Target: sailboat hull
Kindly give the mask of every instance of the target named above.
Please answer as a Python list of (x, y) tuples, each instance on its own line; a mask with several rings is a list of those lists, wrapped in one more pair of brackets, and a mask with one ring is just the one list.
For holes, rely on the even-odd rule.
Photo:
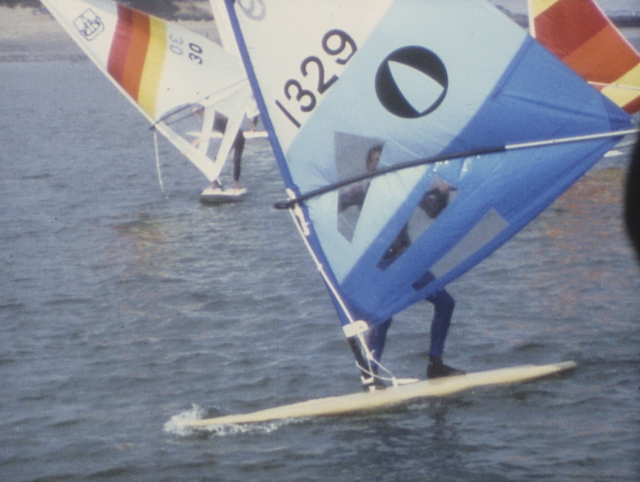
[(180, 427), (198, 429), (223, 425), (254, 423), (283, 419), (341, 415), (351, 413), (382, 408), (420, 398), (445, 396), (478, 387), (522, 382), (548, 376), (573, 369), (577, 365), (572, 360), (560, 363), (545, 365), (526, 365), (479, 372), (458, 376), (423, 381), (367, 393), (358, 393), (334, 397), (316, 399), (250, 413), (197, 420), (182, 420), (176, 422)]
[(247, 194), (247, 188), (238, 189), (230, 188), (222, 190), (223, 189), (214, 189), (210, 187), (201, 192), (200, 201), (209, 204), (217, 204), (237, 202), (243, 199)]

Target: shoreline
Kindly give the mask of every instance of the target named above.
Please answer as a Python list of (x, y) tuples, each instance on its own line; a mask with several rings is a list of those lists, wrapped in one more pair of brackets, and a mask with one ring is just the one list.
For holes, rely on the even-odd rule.
[[(0, 7), (0, 62), (18, 62), (60, 60), (89, 60), (84, 53), (53, 17), (46, 10), (34, 8), (11, 7)], [(211, 20), (179, 20), (175, 23), (219, 43), (215, 23)]]
[[(0, 6), (0, 62), (14, 62), (56, 60), (84, 60), (86, 56), (53, 17), (43, 8), (14, 7)], [(215, 42), (220, 44), (219, 37), (213, 20), (178, 20), (174, 22)], [(626, 15), (622, 15), (611, 18), (619, 28), (640, 28), (640, 16)], [(527, 28), (527, 15), (521, 12), (512, 12), (495, 1), (491, 1), (503, 12), (523, 28)], [(206, 5), (200, 8), (204, 12), (209, 2), (202, 2)]]

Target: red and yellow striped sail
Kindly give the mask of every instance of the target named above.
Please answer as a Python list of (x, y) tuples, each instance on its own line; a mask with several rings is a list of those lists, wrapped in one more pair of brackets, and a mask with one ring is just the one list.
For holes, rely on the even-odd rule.
[(117, 25), (108, 59), (107, 70), (122, 87), (147, 113), (154, 116), (155, 102), (167, 48), (165, 22), (159, 19), (131, 9), (119, 4)]
[(629, 113), (634, 113), (640, 110), (640, 55), (624, 37), (593, 0), (529, 0), (529, 18), (531, 34), (540, 42), (583, 78), (591, 83), (614, 102)]

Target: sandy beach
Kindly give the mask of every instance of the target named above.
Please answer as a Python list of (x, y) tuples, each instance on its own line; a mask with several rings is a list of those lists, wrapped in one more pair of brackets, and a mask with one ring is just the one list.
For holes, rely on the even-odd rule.
[[(64, 30), (45, 9), (0, 7), (0, 61), (32, 61), (70, 59), (82, 59), (86, 57)], [(217, 34), (212, 21), (178, 21), (177, 23), (217, 42)]]

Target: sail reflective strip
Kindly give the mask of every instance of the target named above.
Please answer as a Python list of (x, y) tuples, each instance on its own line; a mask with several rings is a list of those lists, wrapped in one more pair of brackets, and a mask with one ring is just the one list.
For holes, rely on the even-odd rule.
[(533, 14), (533, 16), (537, 16), (561, 0), (537, 0), (539, 1), (532, 2), (530, 14)]
[(148, 16), (118, 4), (118, 19), (108, 63), (108, 71), (130, 96), (137, 101), (139, 86), (149, 41), (149, 21)]
[(531, 30), (536, 39), (551, 51), (583, 78), (592, 83), (598, 88), (604, 83), (603, 94), (630, 113), (640, 110), (640, 55), (607, 17), (593, 0), (529, 0)]
[(167, 48), (165, 23), (159, 19), (152, 19), (147, 15), (118, 4), (118, 19), (107, 65), (108, 71), (130, 96), (150, 115), (154, 116), (155, 102)]
[(601, 92), (617, 104), (623, 107), (628, 113), (634, 113), (640, 110), (640, 62), (637, 65), (621, 77), (610, 84), (602, 87)]
[(148, 51), (145, 59), (138, 97), (138, 101), (142, 108), (151, 115), (155, 117), (155, 105), (167, 50), (167, 41), (166, 26), (165, 22), (155, 17), (151, 17), (150, 22), (150, 38)]

